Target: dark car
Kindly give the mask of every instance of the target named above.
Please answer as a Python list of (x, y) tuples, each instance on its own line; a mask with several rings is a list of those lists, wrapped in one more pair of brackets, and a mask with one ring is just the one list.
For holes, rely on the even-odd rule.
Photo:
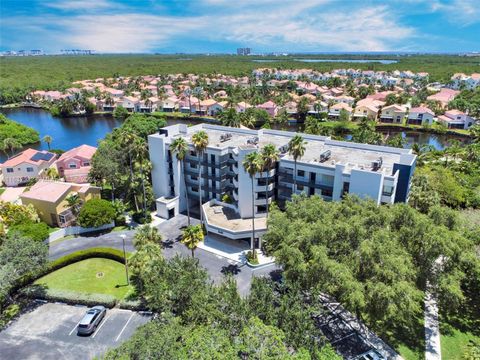
[(105, 316), (106, 314), (106, 308), (102, 306), (95, 306), (87, 311), (83, 318), (79, 323), (77, 329), (77, 334), (82, 335), (88, 335), (92, 334)]

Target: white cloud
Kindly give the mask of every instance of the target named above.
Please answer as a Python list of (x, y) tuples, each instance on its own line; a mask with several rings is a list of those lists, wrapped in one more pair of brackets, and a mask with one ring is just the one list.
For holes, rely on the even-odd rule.
[(480, 22), (480, 4), (478, 0), (454, 0), (449, 2), (435, 1), (430, 2), (432, 12), (442, 12), (447, 18), (451, 22), (457, 25), (462, 26), (467, 26), (475, 23)]
[[(37, 33), (59, 48), (73, 48), (73, 47), (93, 49), (100, 52), (148, 52), (160, 49), (182, 39), (189, 39), (188, 44), (194, 44), (199, 41), (206, 43), (226, 43), (242, 44), (263, 50), (304, 51), (377, 51), (398, 49), (401, 42), (415, 35), (413, 29), (400, 24), (398, 17), (386, 6), (355, 6), (351, 3), (339, 7), (337, 3), (330, 3), (326, 0), (282, 1), (266, 0), (258, 2), (251, 0), (240, 1), (208, 0), (193, 4), (197, 16), (190, 15), (176, 16), (139, 13), (127, 8), (111, 10), (112, 3), (107, 0), (74, 0), (69, 2), (59, 1), (48, 3), (50, 7), (55, 6), (73, 11), (71, 16), (52, 15), (48, 17), (33, 17), (28, 20), (29, 25), (39, 29)], [(84, 15), (84, 11), (74, 11), (81, 4), (96, 10)], [(25, 22), (20, 18), (9, 18), (9, 24), (19, 24)]]
[(114, 8), (118, 6), (108, 0), (55, 0), (53, 1), (46, 1), (41, 4), (45, 6), (56, 9), (68, 11), (75, 11), (77, 10), (84, 11)]

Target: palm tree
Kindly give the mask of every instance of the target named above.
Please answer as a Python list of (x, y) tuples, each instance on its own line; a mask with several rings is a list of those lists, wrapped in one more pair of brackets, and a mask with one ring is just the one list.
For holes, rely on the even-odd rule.
[(47, 144), (48, 148), (48, 150), (50, 150), (50, 146), (52, 141), (53, 141), (53, 139), (50, 135), (46, 135), (42, 138), (42, 142), (43, 141)]
[(135, 234), (133, 242), (135, 248), (141, 247), (149, 243), (153, 243), (158, 244), (162, 241), (162, 237), (157, 228), (147, 224), (143, 226), (139, 227)]
[(289, 141), (288, 146), (289, 155), (293, 156), (294, 162), (294, 171), (293, 178), (294, 184), (293, 193), (296, 193), (297, 187), (296, 183), (297, 169), (297, 160), (303, 156), (305, 152), (306, 148), (305, 149), (306, 141), (304, 141), (303, 137), (297, 134)]
[(80, 208), (82, 204), (82, 200), (77, 193), (71, 193), (70, 195), (65, 198), (66, 203), (64, 206), (65, 208), (69, 208), (71, 211), (75, 219), (76, 219), (77, 216), (79, 212)]
[(261, 170), (267, 172), (265, 179), (266, 183), (265, 186), (266, 208), (267, 219), (268, 217), (268, 206), (269, 208), (268, 199), (268, 171), (272, 169), (279, 160), (279, 152), (276, 147), (272, 144), (267, 144), (262, 150), (261, 154), (263, 169)]
[(200, 242), (201, 243), (204, 239), (204, 235), (203, 230), (201, 225), (188, 225), (183, 231), (182, 238), (181, 242), (190, 250), (191, 250), (192, 258), (194, 258), (194, 252)]
[(192, 136), (192, 142), (197, 153), (199, 165), (199, 189), (200, 211), (200, 216), (202, 227), (203, 225), (202, 199), (202, 174), (203, 166), (201, 162), (203, 158), (203, 155), (209, 143), (208, 135), (205, 131), (201, 130), (196, 133)]
[(186, 182), (185, 169), (185, 162), (184, 160), (188, 152), (189, 148), (187, 143), (185, 139), (181, 137), (174, 139), (170, 146), (170, 150), (176, 155), (178, 161), (180, 161), (182, 165), (183, 178), (184, 182), (185, 194), (187, 205), (187, 213), (188, 225), (190, 225), (189, 201), (188, 196), (188, 191)]
[(136, 160), (139, 166), (141, 183), (143, 192), (143, 204), (144, 216), (147, 217), (147, 203), (145, 183), (144, 168), (144, 159), (148, 157), (148, 148), (145, 140), (140, 137), (135, 135), (135, 136), (131, 145), (131, 150), (133, 154), (133, 159)]
[[(132, 151), (134, 147), (134, 144), (137, 140), (138, 136), (130, 132), (126, 131), (121, 131), (119, 132), (120, 138), (120, 142), (124, 147), (127, 153), (128, 153), (129, 161), (129, 170), (130, 168), (129, 177), (129, 184), (133, 184), (133, 180), (134, 176), (133, 171), (133, 156)], [(139, 209), (137, 199), (134, 195), (133, 197), (134, 201), (136, 210), (138, 213)]]
[(245, 156), (243, 163), (243, 167), (245, 171), (249, 174), (251, 179), (252, 201), (252, 228), (251, 247), (254, 259), (256, 256), (254, 245), (255, 233), (255, 221), (254, 223), (255, 215), (255, 207), (254, 180), (255, 174), (262, 170), (263, 166), (262, 162), (262, 158), (258, 152), (252, 152)]
[(235, 109), (231, 108), (226, 111), (223, 111), (218, 114), (218, 117), (223, 125), (225, 126), (236, 127), (240, 127), (240, 118)]
[(2, 145), (3, 145), (2, 148), (5, 153), (7, 153), (7, 151), (10, 151), (10, 157), (12, 157), (15, 153), (15, 151), (21, 149), (22, 147), (22, 145), (17, 139), (13, 138), (5, 138)]

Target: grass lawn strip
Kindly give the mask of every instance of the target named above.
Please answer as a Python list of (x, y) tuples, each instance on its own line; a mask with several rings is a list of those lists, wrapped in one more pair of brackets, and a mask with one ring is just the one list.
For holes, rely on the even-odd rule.
[(75, 263), (55, 271), (37, 280), (35, 284), (47, 286), (49, 289), (71, 291), (86, 294), (104, 294), (113, 296), (120, 300), (125, 298), (129, 293), (133, 292), (133, 288), (126, 285), (125, 267), (120, 263), (114, 260), (98, 258), (92, 258)]

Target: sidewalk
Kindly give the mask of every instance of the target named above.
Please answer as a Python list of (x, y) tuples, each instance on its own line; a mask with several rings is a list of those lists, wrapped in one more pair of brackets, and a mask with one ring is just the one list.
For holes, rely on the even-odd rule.
[(440, 336), (438, 316), (438, 307), (436, 301), (433, 297), (431, 293), (427, 289), (425, 300), (425, 360), (441, 360), (441, 351)]

